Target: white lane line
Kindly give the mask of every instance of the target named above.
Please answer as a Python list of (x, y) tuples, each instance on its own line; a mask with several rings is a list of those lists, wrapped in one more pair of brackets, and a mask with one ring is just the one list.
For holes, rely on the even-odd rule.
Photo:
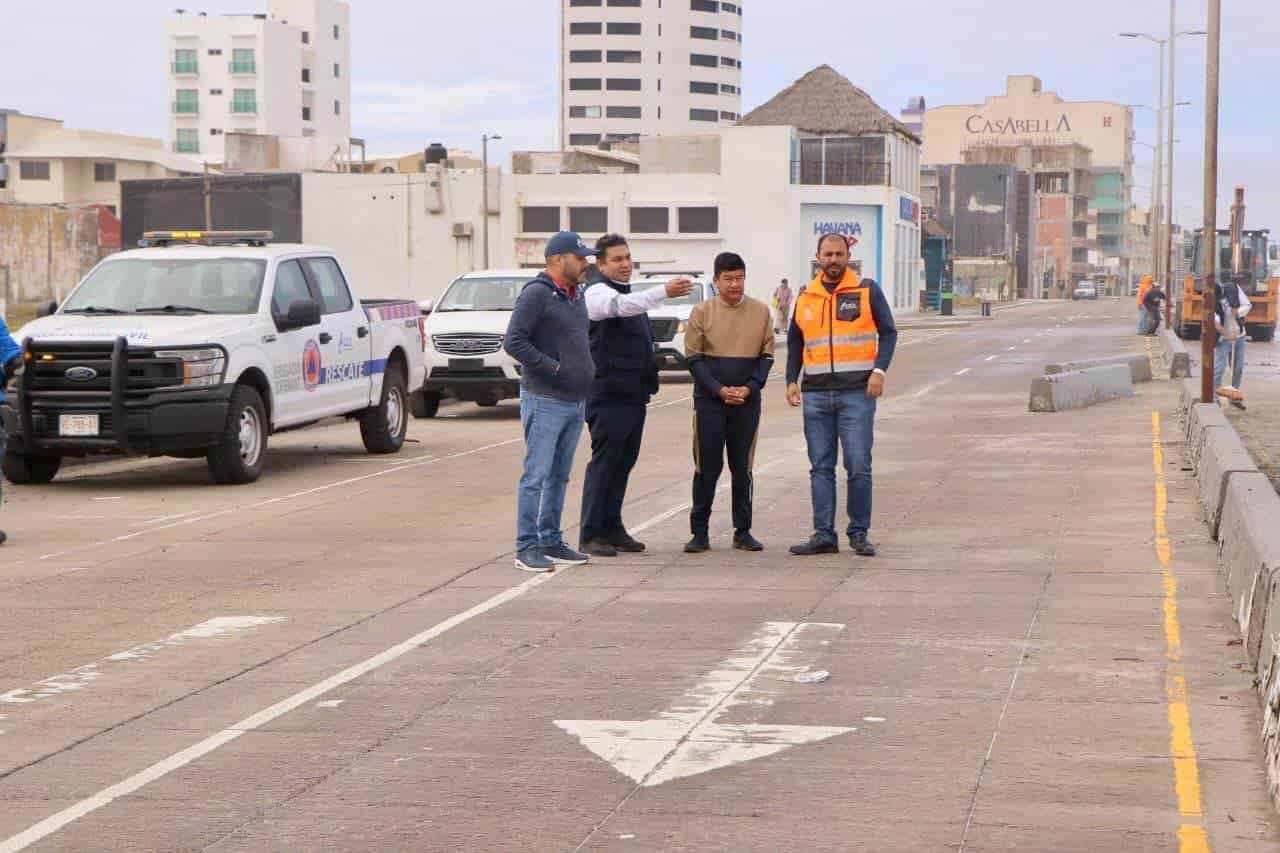
[(1018, 346), (1014, 345), (1007, 348), (1007, 351), (1012, 351), (1016, 350), (1017, 347)]
[[(0, 853), (15, 853), (55, 833), (77, 820), (211, 753), (221, 747), (338, 688), (403, 657), (451, 630), (518, 598), (542, 585), (571, 572), (571, 568), (551, 573), (537, 575), (419, 633), (410, 638), (305, 689), (152, 765), (120, 782), (55, 813), (24, 831), (0, 842)], [(690, 503), (683, 503), (645, 521), (632, 529), (638, 533), (689, 509)], [(760, 473), (786, 460), (780, 458), (758, 469)], [(357, 479), (379, 476), (389, 472), (377, 472)], [(730, 484), (726, 483), (720, 489), (727, 489)]]
[(1030, 338), (1026, 339), (1024, 339), (1023, 343), (1026, 344), (1028, 344), (1032, 342)]
[(995, 360), (1000, 356), (996, 355), (990, 355), (984, 360), (988, 362)]
[(214, 618), (162, 639), (134, 647), (108, 656), (100, 661), (76, 667), (70, 671), (42, 679), (29, 688), (15, 689), (0, 694), (0, 705), (25, 706), (53, 697), (80, 691), (105, 675), (115, 665), (145, 661), (164, 650), (184, 645), (194, 640), (209, 640), (225, 637), (263, 625), (287, 621), (284, 617), (238, 616)]
[(971, 368), (967, 367), (956, 371), (955, 376), (962, 376), (966, 374), (971, 371)]

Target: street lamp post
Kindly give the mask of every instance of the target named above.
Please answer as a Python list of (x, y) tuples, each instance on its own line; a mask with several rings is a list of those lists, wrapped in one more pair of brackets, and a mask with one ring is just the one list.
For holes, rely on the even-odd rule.
[(503, 138), (499, 135), (493, 135), (483, 134), (482, 139), (482, 255), (484, 269), (489, 269), (489, 214), (488, 191), (489, 187), (488, 174), (488, 144), (492, 141), (499, 141)]
[(1215, 331), (1214, 320), (1217, 249), (1216, 227), (1217, 209), (1220, 44), (1221, 0), (1209, 0), (1208, 13), (1208, 40), (1206, 70), (1204, 205), (1203, 254), (1205, 258), (1205, 275), (1203, 286), (1201, 342), (1201, 403), (1212, 403), (1215, 399), (1215, 391), (1213, 387)]

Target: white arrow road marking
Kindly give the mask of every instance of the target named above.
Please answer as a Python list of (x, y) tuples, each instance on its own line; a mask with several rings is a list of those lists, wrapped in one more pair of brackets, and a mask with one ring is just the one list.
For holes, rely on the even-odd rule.
[(817, 742), (857, 730), (852, 727), (781, 725), (750, 723), (727, 724), (718, 721), (732, 710), (745, 706), (757, 708), (771, 706), (782, 682), (805, 670), (844, 625), (823, 623), (765, 622), (751, 640), (653, 720), (637, 721), (587, 720), (558, 720), (554, 723), (633, 781), (647, 787), (768, 756), (794, 746)]

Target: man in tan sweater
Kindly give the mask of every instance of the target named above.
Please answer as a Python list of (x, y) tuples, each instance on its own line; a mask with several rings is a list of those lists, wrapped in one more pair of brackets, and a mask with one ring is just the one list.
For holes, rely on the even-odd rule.
[(710, 550), (709, 524), (714, 496), (727, 453), (732, 480), (733, 546), (738, 550), (759, 551), (764, 547), (751, 534), (754, 448), (761, 415), (761, 394), (773, 365), (774, 337), (772, 317), (768, 305), (745, 295), (746, 269), (744, 260), (735, 253), (722, 253), (715, 259), (714, 270), (718, 296), (695, 307), (688, 321), (685, 342), (689, 365), (695, 381), (694, 403), (695, 413), (693, 507), (691, 513), (692, 538), (684, 549), (690, 554)]

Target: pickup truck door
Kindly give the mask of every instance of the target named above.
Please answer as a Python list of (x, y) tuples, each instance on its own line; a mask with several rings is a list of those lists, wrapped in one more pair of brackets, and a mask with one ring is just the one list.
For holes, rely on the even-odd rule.
[(270, 310), (275, 329), (265, 337), (264, 344), (272, 364), (273, 422), (275, 426), (288, 426), (314, 420), (319, 417), (320, 403), (316, 395), (319, 385), (321, 361), (318, 340), (319, 326), (281, 332), (279, 323), (293, 302), (316, 298), (297, 259), (281, 261), (277, 266), (273, 285)]
[(371, 386), (381, 387), (381, 368), (371, 357), (373, 339), (369, 321), (362, 306), (353, 299), (350, 289), (336, 260), (326, 256), (303, 258), (302, 265), (321, 306), (322, 320), (318, 340), (323, 360), (323, 378), (317, 393), (325, 415), (347, 414), (369, 407), (371, 398)]

